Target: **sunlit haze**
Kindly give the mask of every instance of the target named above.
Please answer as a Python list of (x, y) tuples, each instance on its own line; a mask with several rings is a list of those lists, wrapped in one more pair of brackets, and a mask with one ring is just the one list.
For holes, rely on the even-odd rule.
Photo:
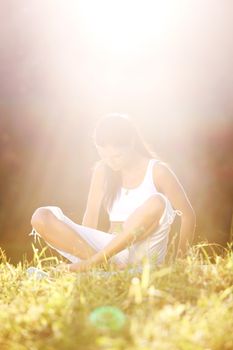
[[(18, 146), (4, 158), (16, 167), (21, 175), (17, 177), (19, 192), (10, 194), (9, 205), (13, 200), (18, 219), (22, 216), (29, 202), (28, 214), (39, 205), (59, 204), (77, 221), (81, 219), (85, 205), (92, 167), (98, 156), (92, 143), (92, 132), (96, 121), (105, 113), (118, 112), (129, 114), (136, 122), (145, 138), (165, 161), (169, 162), (183, 182), (188, 193), (194, 201), (197, 192), (196, 207), (201, 207), (206, 199), (204, 193), (215, 176), (209, 154), (217, 154), (220, 146), (228, 160), (233, 111), (233, 1), (201, 0), (182, 1), (174, 0), (144, 1), (82, 0), (58, 1), (13, 1), (1, 3), (1, 83), (0, 92), (2, 97), (1, 114), (9, 117), (23, 146), (27, 147), (25, 165), (21, 163), (24, 159)], [(224, 172), (224, 179), (230, 178), (230, 170), (226, 165)], [(201, 158), (205, 151), (206, 158)], [(222, 152), (218, 157), (222, 159)]]

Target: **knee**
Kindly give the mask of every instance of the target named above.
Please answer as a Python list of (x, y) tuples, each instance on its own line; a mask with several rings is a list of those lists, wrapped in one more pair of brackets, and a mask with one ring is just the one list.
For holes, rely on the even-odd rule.
[(48, 208), (40, 207), (36, 209), (31, 218), (31, 223), (32, 227), (37, 228), (41, 228), (41, 227), (49, 224), (54, 218), (54, 216), (52, 212)]

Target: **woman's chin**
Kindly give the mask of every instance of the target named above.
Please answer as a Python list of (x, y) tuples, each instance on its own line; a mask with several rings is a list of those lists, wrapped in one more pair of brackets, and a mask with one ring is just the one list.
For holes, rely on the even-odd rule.
[(120, 167), (118, 166), (111, 166), (111, 169), (114, 171), (119, 171), (120, 169)]

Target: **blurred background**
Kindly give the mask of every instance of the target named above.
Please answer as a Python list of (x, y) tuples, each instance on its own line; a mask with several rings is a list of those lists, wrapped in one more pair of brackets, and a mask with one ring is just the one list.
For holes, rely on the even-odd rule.
[[(120, 0), (116, 1), (110, 0), (30, 0), (24, 1), (8, 0), (0, 4), (0, 222), (0, 244), (13, 264), (32, 255), (32, 243), (30, 218), (37, 207), (51, 205), (59, 206), (74, 222), (81, 223), (84, 214), (93, 165), (98, 158), (91, 137), (95, 123), (104, 113), (119, 112), (131, 114), (145, 139), (164, 160), (169, 163), (184, 187), (197, 215), (196, 243), (204, 240), (224, 246), (231, 240), (232, 201), (233, 195), (233, 49), (233, 2), (225, 0), (191, 0), (187, 1), (173, 0)], [(108, 218), (102, 209), (98, 229), (108, 229)], [(172, 232), (176, 231), (180, 223), (175, 223)]]

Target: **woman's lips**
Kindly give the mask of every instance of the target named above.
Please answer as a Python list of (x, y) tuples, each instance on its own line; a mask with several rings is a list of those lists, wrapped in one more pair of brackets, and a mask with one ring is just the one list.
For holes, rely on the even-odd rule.
[(115, 170), (119, 170), (120, 168), (120, 166), (118, 165), (111, 165), (112, 169)]

